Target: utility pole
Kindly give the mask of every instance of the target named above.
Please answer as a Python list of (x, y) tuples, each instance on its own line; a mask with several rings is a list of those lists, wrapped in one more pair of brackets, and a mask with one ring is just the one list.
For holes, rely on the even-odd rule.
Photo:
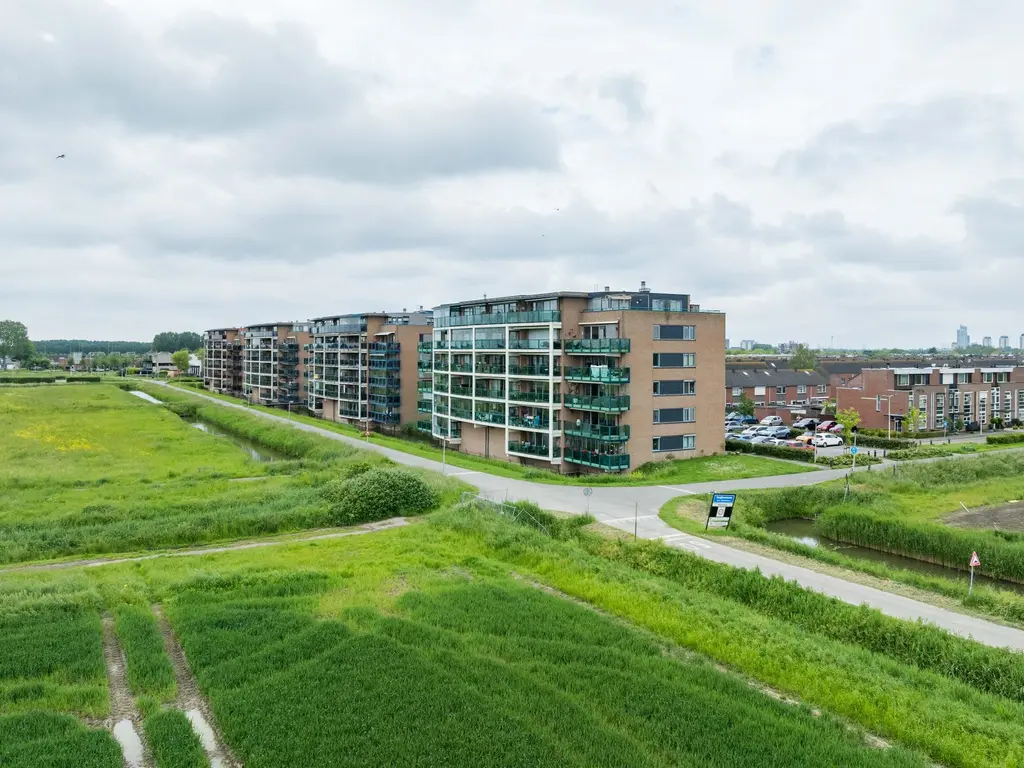
[(891, 439), (891, 426), (892, 422), (891, 420), (892, 416), (891, 411), (891, 399), (899, 393), (893, 393), (889, 395), (879, 395), (875, 397), (863, 397), (860, 399), (865, 400), (874, 401), (877, 403), (879, 399), (884, 398), (887, 402), (887, 413), (888, 417), (887, 422), (887, 439)]

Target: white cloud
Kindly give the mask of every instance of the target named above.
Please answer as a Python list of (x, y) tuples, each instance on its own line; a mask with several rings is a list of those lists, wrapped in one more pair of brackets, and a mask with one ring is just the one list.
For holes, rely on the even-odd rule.
[(146, 337), (169, 326), (194, 329), (277, 317), (427, 305), (487, 293), (650, 284), (728, 312), (729, 337), (884, 345), (942, 345), (964, 321), (976, 335), (1020, 334), (1010, 286), (1020, 283), (1024, 194), (1023, 101), (1014, 79), (1024, 57), (1016, 40), (1024, 9), (1010, 0), (885, 3), (701, 3), (471, 0), (350, 2), (246, 0), (8, 0), (0, 17), (0, 314), (23, 320), (33, 336)]

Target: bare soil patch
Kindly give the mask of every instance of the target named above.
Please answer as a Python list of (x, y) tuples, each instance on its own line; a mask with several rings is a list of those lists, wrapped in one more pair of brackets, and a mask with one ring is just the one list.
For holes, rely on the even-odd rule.
[(951, 526), (961, 528), (1013, 531), (1024, 531), (1024, 501), (1017, 500), (998, 505), (978, 508), (967, 511), (962, 509), (952, 513), (944, 518), (944, 523)]

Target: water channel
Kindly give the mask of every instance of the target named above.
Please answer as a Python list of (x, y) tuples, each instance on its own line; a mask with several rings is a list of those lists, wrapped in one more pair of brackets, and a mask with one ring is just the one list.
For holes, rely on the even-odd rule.
[[(968, 583), (969, 576), (967, 572), (899, 555), (879, 551), (830, 539), (821, 535), (816, 529), (815, 524), (812, 520), (796, 518), (766, 523), (766, 529), (770, 532), (787, 536), (805, 545), (832, 550), (849, 557), (879, 562), (892, 567)], [(999, 580), (976, 574), (974, 582), (1024, 594), (1024, 585)]]
[[(199, 419), (187, 421), (191, 426), (209, 435), (225, 438), (247, 453), (253, 459), (260, 462), (270, 462), (289, 458), (278, 451), (230, 433), (208, 422)], [(131, 391), (132, 394), (154, 404), (162, 405), (161, 401), (142, 391)]]

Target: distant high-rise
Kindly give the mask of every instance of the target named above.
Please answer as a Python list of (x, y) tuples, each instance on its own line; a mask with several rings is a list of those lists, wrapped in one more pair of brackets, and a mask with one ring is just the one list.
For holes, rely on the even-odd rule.
[(1023, 351), (1024, 351), (1024, 334), (1021, 334), (1019, 341), (1019, 349)]
[(1010, 348), (1009, 337), (1005, 335), (999, 337), (999, 350), (1006, 350)]
[(970, 339), (966, 325), (960, 325), (957, 331), (957, 339), (956, 343), (958, 349), (966, 349), (970, 344)]
[(741, 340), (741, 349), (749, 351), (753, 349), (756, 343), (754, 340)]
[(988, 336), (984, 336), (982, 340), (982, 346), (988, 348), (992, 348), (992, 337)]

